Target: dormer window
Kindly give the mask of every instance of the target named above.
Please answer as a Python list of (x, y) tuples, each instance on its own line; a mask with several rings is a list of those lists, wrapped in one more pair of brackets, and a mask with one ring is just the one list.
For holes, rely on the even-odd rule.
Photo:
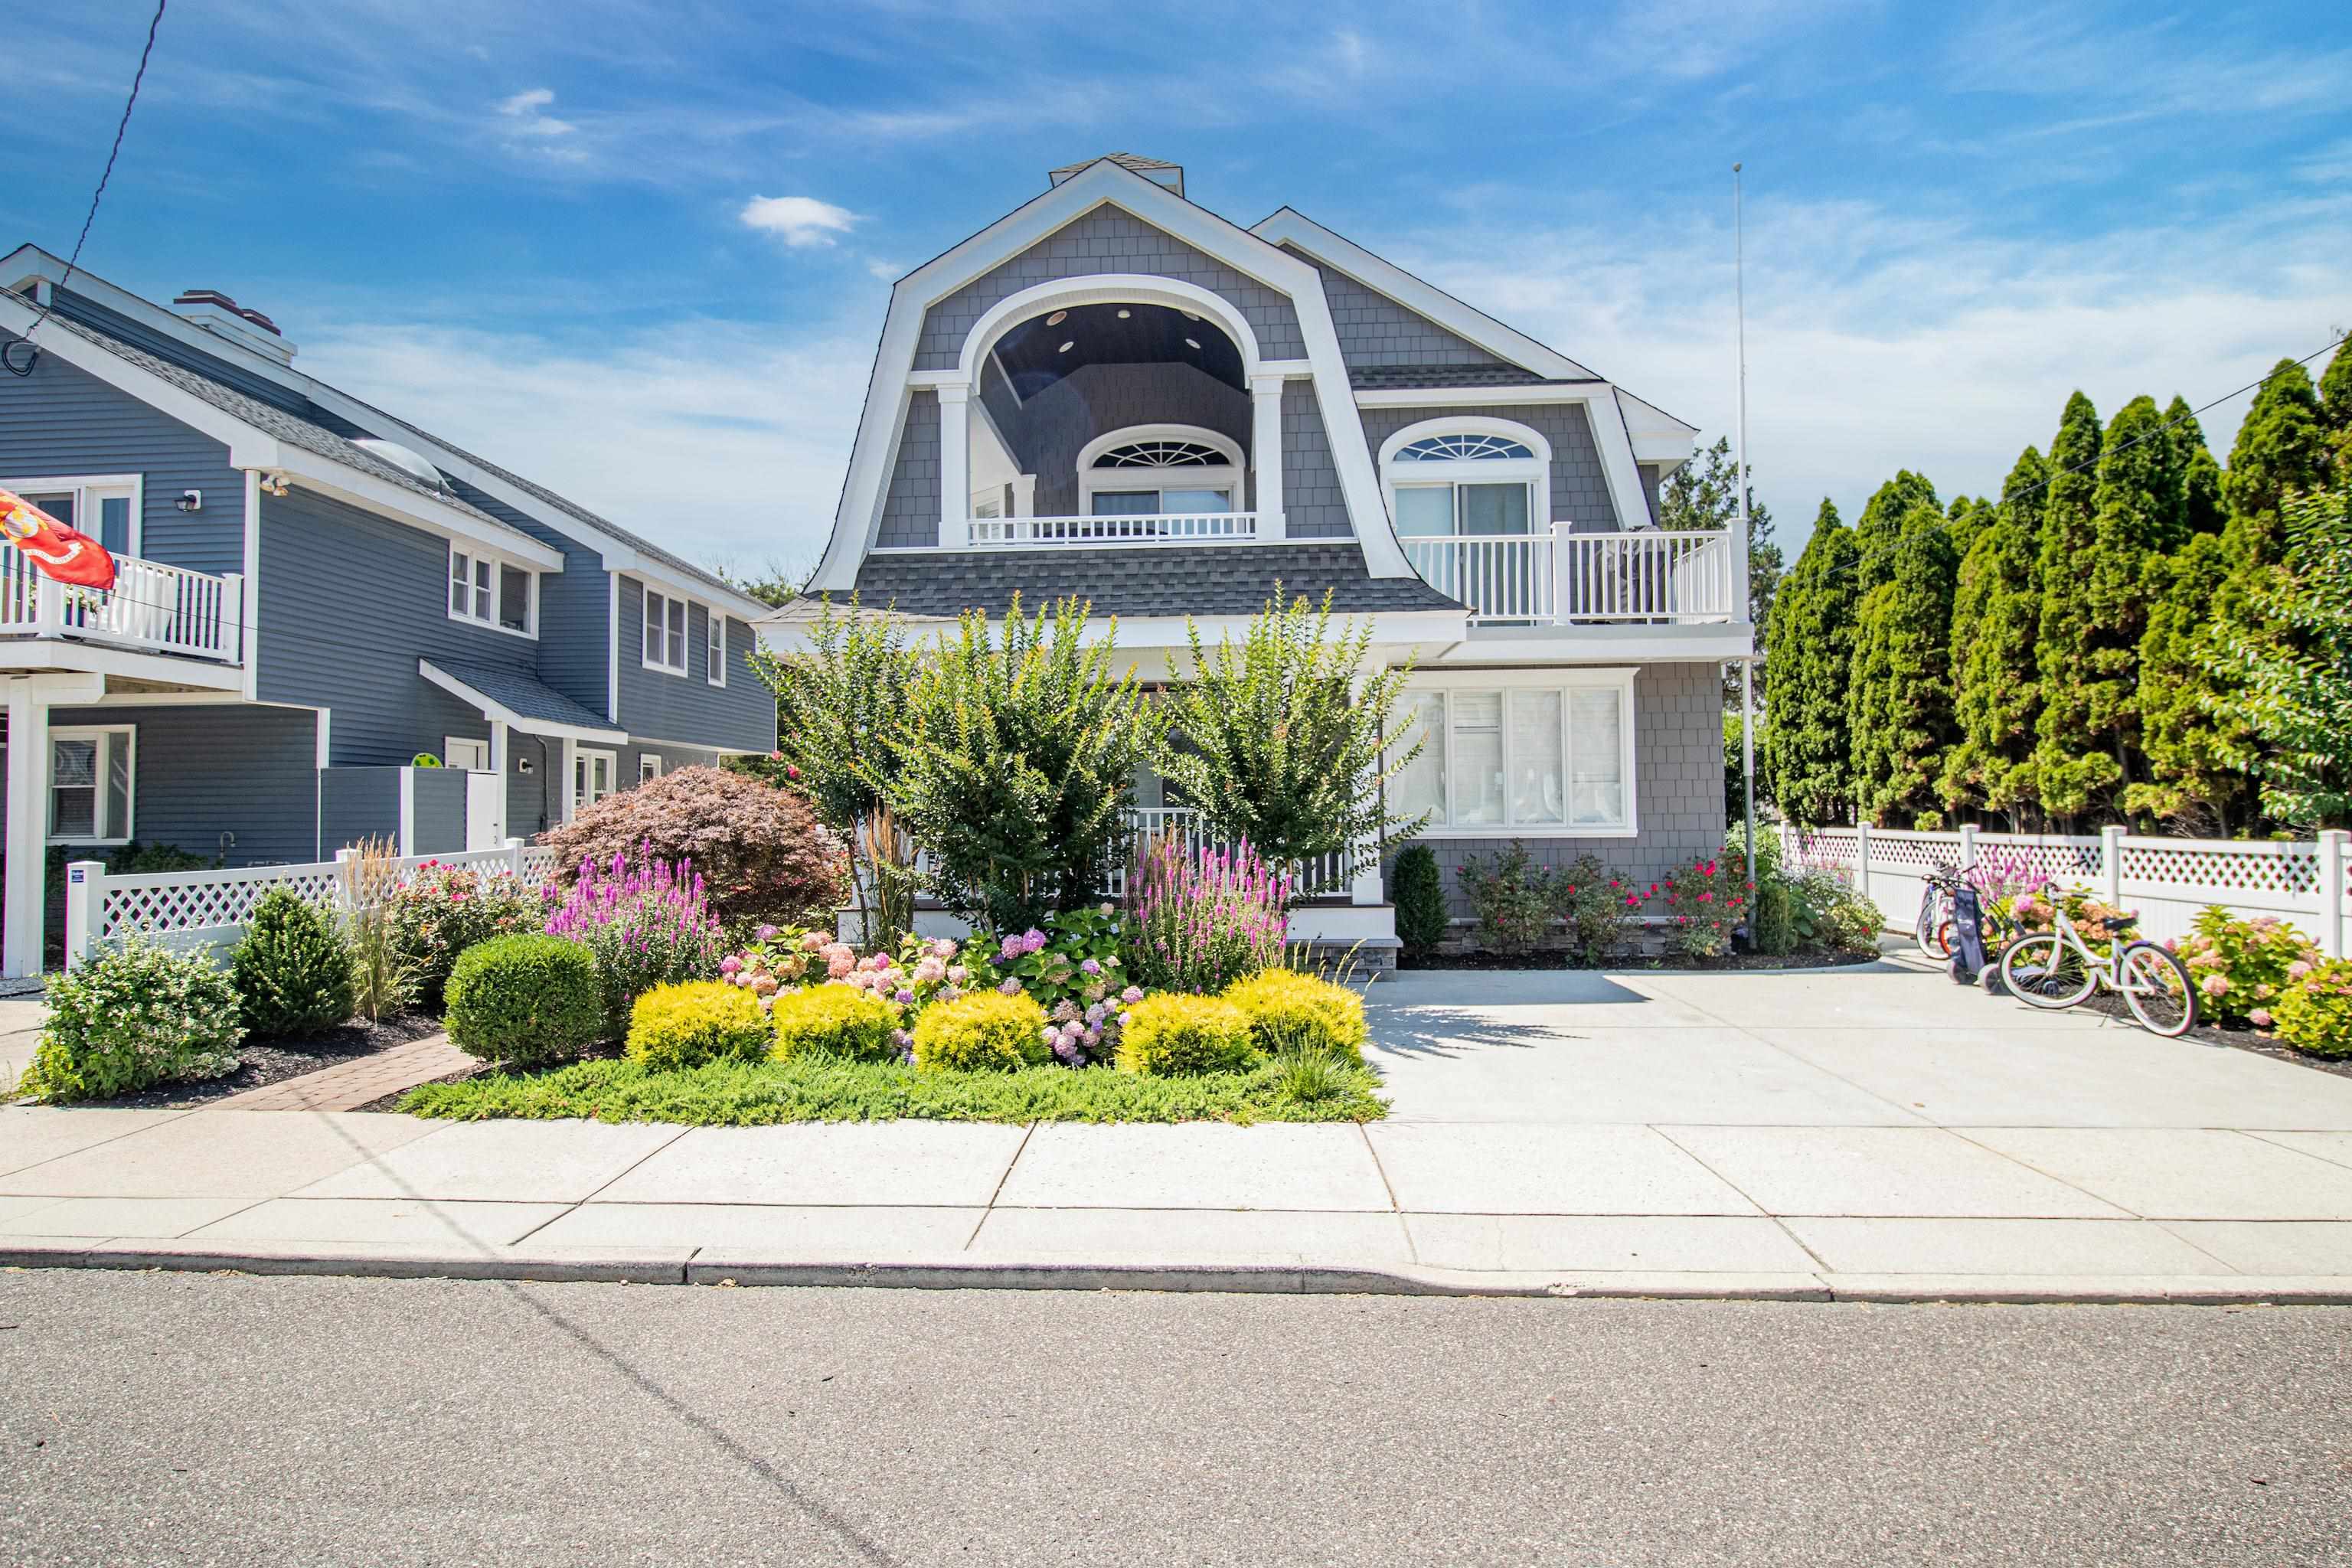
[(447, 612), (450, 618), (489, 626), (518, 636), (535, 637), (537, 634), (538, 584), (539, 573), (456, 546), (450, 550)]
[(1080, 454), (1078, 479), (1085, 516), (1184, 516), (1236, 511), (1244, 493), (1244, 461), (1238, 444), (1214, 432), (1183, 426), (1130, 426), (1089, 442)]
[(1405, 538), (1517, 535), (1547, 532), (1550, 530), (1549, 445), (1538, 432), (1509, 421), (1458, 418), (1415, 425), (1392, 435), (1382, 447), (1381, 465), (1398, 534)]

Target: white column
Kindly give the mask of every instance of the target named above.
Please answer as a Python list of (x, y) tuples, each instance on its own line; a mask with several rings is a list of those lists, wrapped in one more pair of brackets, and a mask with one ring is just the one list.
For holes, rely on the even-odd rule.
[(559, 783), (559, 823), (569, 823), (572, 818), (575, 811), (578, 742), (574, 738), (566, 737), (562, 740), (560, 758), (561, 777)]
[(489, 768), (499, 779), (495, 799), (492, 837), (503, 844), (508, 839), (509, 776), (511, 771), (509, 726), (506, 721), (493, 720), (490, 726)]
[(2319, 936), (2323, 954), (2332, 959), (2345, 956), (2345, 899), (2347, 832), (2332, 829), (2318, 833), (2317, 849)]
[(37, 975), (41, 971), (44, 923), (46, 847), (46, 772), (48, 749), (48, 699), (28, 679), (7, 681), (6, 856), (5, 902), (5, 972), (11, 977)]
[(970, 492), (971, 489), (969, 384), (942, 384), (937, 388), (940, 426), (940, 477), (941, 517), (939, 542), (944, 548), (963, 548), (969, 542)]
[(1253, 416), (1251, 461), (1255, 479), (1255, 510), (1257, 514), (1257, 537), (1265, 540), (1285, 538), (1282, 423), (1283, 376), (1260, 374), (1251, 377)]
[(2128, 829), (2119, 825), (2105, 825), (2101, 831), (2102, 872), (2104, 898), (2110, 906), (2120, 909), (2123, 905), (2121, 856), (2123, 842)]
[(1017, 475), (1013, 481), (1013, 517), (1031, 517), (1034, 515), (1034, 496), (1037, 476), (1032, 474)]

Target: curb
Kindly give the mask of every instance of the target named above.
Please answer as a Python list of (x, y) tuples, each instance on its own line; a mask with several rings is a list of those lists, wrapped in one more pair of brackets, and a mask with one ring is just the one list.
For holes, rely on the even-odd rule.
[(363, 1245), (218, 1248), (168, 1242), (104, 1241), (52, 1244), (0, 1243), (0, 1268), (247, 1273), (256, 1275), (745, 1287), (1397, 1295), (1513, 1299), (1814, 1302), (1891, 1305), (2352, 1305), (2352, 1278), (1926, 1277), (1628, 1273), (1541, 1274), (1472, 1272), (1418, 1268), (1224, 1263), (1180, 1264), (940, 1260), (793, 1261), (701, 1258), (686, 1248), (553, 1249), (490, 1256)]

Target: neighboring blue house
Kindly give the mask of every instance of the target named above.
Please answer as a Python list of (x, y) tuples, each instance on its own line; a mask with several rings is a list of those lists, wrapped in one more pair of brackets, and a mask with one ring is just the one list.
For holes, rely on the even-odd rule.
[[(5, 973), (37, 973), (42, 953), (47, 849), (95, 858), (133, 839), (247, 864), (318, 860), (363, 836), (391, 837), (409, 854), (479, 847), (561, 824), (583, 805), (675, 767), (773, 747), (774, 704), (748, 663), (763, 605), (671, 551), (292, 368), (296, 352), (267, 318), (205, 290), (164, 309), (26, 246), (0, 261), (0, 342), (13, 374), (0, 374), (0, 481), (101, 541), (121, 563), (110, 595), (60, 590), (14, 550), (0, 550), (0, 681), (5, 681)], [(441, 771), (404, 766), (422, 752), (446, 763)], [(22, 335), (52, 305), (31, 345)]]
[[(1655, 514), (1662, 480), (1691, 455), (1696, 430), (1600, 374), (1287, 208), (1245, 229), (1187, 198), (1181, 168), (1117, 153), (1051, 172), (1045, 191), (896, 283), (830, 545), (810, 589), (921, 621), (1078, 595), (1118, 621), (1118, 641), (1150, 682), (1186, 679), (1188, 616), (1213, 641), (1244, 626), (1280, 584), (1370, 624), (1372, 667), (1412, 664), (1402, 721), (1432, 743), (1391, 786), (1400, 809), (1420, 814), (1465, 917), (1462, 865), (1517, 839), (1548, 865), (1590, 853), (1643, 882), (1723, 840), (1720, 668), (1753, 658), (1743, 542), (1727, 533), (1662, 531)], [(1294, 933), (1376, 950), (1396, 944), (1380, 856), (1363, 846), (1348, 865), (1310, 868), (1316, 900), (1294, 917)], [(1141, 829), (1198, 832), (1194, 815), (1149, 774), (1136, 781)], [(761, 634), (782, 650), (805, 646), (815, 602), (806, 599), (767, 619)]]

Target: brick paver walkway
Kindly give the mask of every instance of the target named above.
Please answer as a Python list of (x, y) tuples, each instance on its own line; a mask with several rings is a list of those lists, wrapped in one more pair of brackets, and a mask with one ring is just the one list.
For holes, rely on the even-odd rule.
[(445, 1034), (436, 1034), (402, 1046), (246, 1092), (218, 1102), (219, 1110), (346, 1111), (390, 1094), (478, 1066), (478, 1060), (452, 1044)]

